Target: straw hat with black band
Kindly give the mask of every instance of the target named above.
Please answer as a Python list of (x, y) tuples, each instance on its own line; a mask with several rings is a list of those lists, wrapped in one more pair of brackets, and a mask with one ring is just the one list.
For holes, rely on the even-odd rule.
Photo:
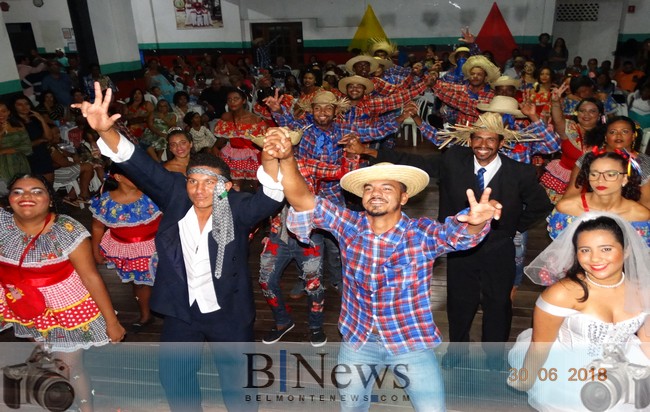
[(350, 84), (360, 84), (365, 86), (365, 90), (364, 94), (366, 95), (374, 90), (374, 85), (371, 80), (361, 76), (353, 75), (355, 76), (351, 76), (343, 78), (339, 81), (338, 86), (339, 89), (342, 93), (347, 94), (347, 86)]
[(514, 117), (519, 118), (526, 118), (527, 116), (523, 114), (519, 108), (519, 104), (516, 99), (506, 96), (495, 96), (488, 104), (482, 103), (477, 104), (477, 109), (481, 111), (513, 115)]
[(372, 181), (387, 180), (396, 181), (405, 185), (408, 196), (413, 197), (422, 191), (429, 184), (429, 177), (427, 173), (420, 169), (412, 166), (402, 165), (397, 165), (387, 162), (383, 162), (372, 166), (366, 167), (349, 172), (341, 178), (340, 183), (342, 188), (360, 197), (363, 197), (364, 186)]
[(507, 87), (512, 86), (510, 87), (515, 87), (515, 89), (519, 89), (521, 85), (521, 80), (517, 79), (504, 75), (505, 76), (501, 76), (497, 79), (491, 83), (492, 88), (498, 87), (501, 86)]
[(488, 59), (484, 56), (480, 55), (476, 55), (468, 58), (464, 64), (462, 68), (463, 73), (466, 78), (470, 78), (470, 72), (473, 68), (478, 67), (484, 70), (487, 73), (486, 80), (487, 83), (491, 83), (497, 80), (501, 75), (499, 68), (496, 66)]
[(453, 52), (449, 55), (449, 61), (452, 65), (456, 66), (457, 65), (456, 60), (456, 55), (459, 53), (464, 52), (468, 54), (470, 53), (470, 49), (467, 47), (463, 46), (459, 47)]
[(379, 63), (372, 57), (367, 55), (359, 55), (350, 59), (345, 63), (346, 71), (351, 74), (356, 74), (353, 68), (356, 63), (363, 62), (368, 62), (370, 65), (370, 74), (376, 71)]

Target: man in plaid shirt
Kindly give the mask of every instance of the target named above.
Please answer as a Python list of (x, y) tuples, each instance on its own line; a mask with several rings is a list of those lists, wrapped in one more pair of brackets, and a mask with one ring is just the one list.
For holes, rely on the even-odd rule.
[[(296, 152), (298, 158), (305, 159), (314, 159), (324, 163), (335, 164), (341, 164), (344, 154), (343, 147), (338, 143), (348, 134), (355, 134), (363, 143), (381, 139), (398, 130), (399, 126), (395, 113), (380, 117), (372, 117), (372, 121), (358, 122), (353, 126), (344, 122), (340, 118), (346, 108), (342, 100), (335, 97), (333, 93), (324, 91), (319, 93), (312, 99), (311, 108), (302, 118), (296, 120), (291, 110), (280, 104), (282, 98), (277, 94), (264, 100), (271, 111), (273, 118), (280, 127), (288, 127), (294, 130), (304, 129), (303, 135)], [(346, 205), (338, 180), (322, 181), (317, 194), (339, 205)]]
[[(495, 95), (489, 84), (497, 79), (500, 75), (499, 69), (486, 58), (480, 54), (469, 58), (463, 65), (462, 69), (464, 76), (469, 80), (468, 84), (460, 84), (437, 80), (432, 88), (437, 97), (445, 104), (459, 111), (457, 118), (456, 123), (463, 125), (468, 125), (472, 124), (478, 120), (478, 113), (475, 106), (476, 103), (489, 103)], [(467, 95), (475, 104), (468, 104), (466, 99)]]
[[(491, 200), (487, 189), (478, 203), (470, 189), (467, 194), (470, 207), (441, 224), (430, 218), (409, 219), (400, 209), (409, 199), (427, 186), (429, 179), (426, 173), (414, 167), (386, 164), (363, 168), (347, 174), (340, 181), (344, 188), (362, 198), (364, 212), (354, 212), (311, 194), (297, 167), (286, 131), (281, 129), (269, 129), (264, 151), (278, 159), (285, 196), (293, 207), (288, 216), (288, 228), (305, 241), (313, 228), (321, 228), (331, 231), (340, 242), (345, 271), (344, 290), (339, 326), (343, 339), (338, 362), (342, 365), (361, 365), (365, 376), (379, 363), (391, 368), (416, 410), (445, 410), (443, 382), (433, 348), (441, 342), (441, 336), (434, 322), (430, 306), (429, 289), (434, 258), (448, 252), (468, 249), (478, 244), (489, 231), (491, 218), (500, 218), (500, 204)], [(339, 388), (343, 408), (368, 409), (374, 381), (366, 382), (352, 374), (345, 376), (346, 384)]]

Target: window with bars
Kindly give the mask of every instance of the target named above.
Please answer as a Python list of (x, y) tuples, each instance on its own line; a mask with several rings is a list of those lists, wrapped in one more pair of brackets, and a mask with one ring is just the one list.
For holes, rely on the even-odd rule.
[(556, 7), (556, 15), (555, 20), (559, 22), (584, 21), (597, 21), (599, 13), (599, 3), (575, 3), (573, 4), (558, 4)]

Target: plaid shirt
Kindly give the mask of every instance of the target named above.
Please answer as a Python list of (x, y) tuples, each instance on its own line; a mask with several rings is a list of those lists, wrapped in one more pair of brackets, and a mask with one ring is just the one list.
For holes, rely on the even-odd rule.
[(469, 85), (463, 84), (455, 84), (438, 80), (434, 85), (432, 89), (436, 95), (442, 102), (451, 107), (458, 110), (458, 115), (455, 123), (463, 125), (472, 124), (478, 120), (479, 113), (476, 107), (478, 103), (489, 103), (495, 95), (493, 91), (488, 84), (476, 94), (469, 89)]
[(413, 69), (406, 67), (400, 66), (396, 64), (392, 67), (385, 70), (382, 79), (392, 84), (400, 84), (404, 82), (411, 73)]
[[(565, 117), (572, 119), (575, 114), (576, 109), (581, 100), (578, 100), (567, 97), (564, 97), (562, 102), (563, 112)], [(618, 103), (613, 99), (611, 95), (607, 95), (607, 98), (602, 102), (604, 107), (605, 113), (607, 115), (614, 113), (619, 107)]]
[[(412, 82), (409, 87), (405, 88), (399, 87), (397, 91), (386, 96), (365, 96), (354, 106), (346, 113), (346, 118), (352, 112), (357, 113), (353, 116), (360, 117), (365, 116), (369, 118), (380, 116), (380, 115), (394, 110), (401, 109), (408, 102), (425, 91), (426, 87), (426, 83), (418, 79)], [(395, 86), (378, 79), (381, 82), (393, 87)]]
[[(381, 139), (399, 127), (393, 115), (380, 117), (375, 121), (361, 121), (354, 124), (340, 123), (337, 119), (327, 131), (314, 126), (313, 115), (308, 112), (303, 118), (295, 119), (290, 111), (286, 107), (282, 107), (282, 112), (272, 114), (274, 119), (279, 126), (286, 127), (296, 130), (312, 126), (304, 131), (302, 138), (297, 148), (296, 155), (298, 159), (314, 159), (324, 163), (340, 165), (345, 154), (342, 146), (338, 145), (338, 141), (345, 135), (351, 132), (356, 133), (362, 143)], [(337, 204), (344, 205), (345, 203), (339, 181), (323, 181), (320, 186), (318, 194)]]
[[(514, 124), (514, 130), (520, 130), (524, 132), (533, 134), (543, 140), (537, 141), (517, 143), (512, 147), (501, 147), (500, 152), (512, 159), (519, 162), (530, 164), (532, 156), (537, 153), (542, 154), (549, 154), (554, 153), (560, 150), (560, 139), (558, 135), (547, 127), (545, 123), (541, 119), (526, 126), (526, 121), (516, 120)], [(437, 137), (437, 129), (424, 121), (420, 127), (420, 129), (423, 137), (430, 141), (437, 146), (443, 144), (445, 140)]]
[[(318, 193), (321, 183), (325, 181), (330, 181), (334, 180), (339, 181), (344, 174), (350, 171), (358, 168), (358, 155), (353, 161), (343, 156), (341, 164), (334, 164), (324, 163), (314, 159), (297, 159), (297, 165), (300, 172), (306, 182), (310, 192), (314, 194)], [(282, 224), (281, 217), (281, 212), (271, 218), (271, 222), (270, 233), (279, 233)]]
[(309, 241), (309, 234), (315, 226), (330, 231), (340, 243), (344, 273), (343, 279), (344, 285), (339, 327), (345, 341), (360, 346), (366, 342), (374, 326), (380, 334), (385, 347), (394, 355), (434, 347), (441, 342), (441, 335), (435, 324), (430, 306), (430, 286), (435, 258), (449, 252), (468, 249), (479, 243), (491, 228), (488, 223), (478, 235), (468, 235), (467, 225), (459, 222), (453, 217), (448, 217), (443, 225), (429, 218), (409, 219), (404, 213), (395, 227), (380, 235), (373, 234), (365, 212), (354, 212), (317, 197), (315, 209), (303, 212), (290, 211), (287, 220), (288, 227), (301, 241)]

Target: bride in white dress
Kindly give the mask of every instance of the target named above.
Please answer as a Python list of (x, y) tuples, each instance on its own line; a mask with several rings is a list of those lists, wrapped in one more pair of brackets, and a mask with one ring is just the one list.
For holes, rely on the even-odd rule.
[[(605, 348), (617, 348), (631, 363), (649, 365), (650, 346), (650, 332), (650, 252), (645, 242), (629, 224), (618, 216), (610, 213), (595, 212), (585, 214), (574, 222), (526, 268), (525, 272), (535, 283), (550, 286), (538, 297), (533, 317), (533, 328), (521, 333), (508, 357), (511, 366), (508, 384), (516, 389), (528, 392), (530, 406), (542, 411), (636, 410), (633, 396), (626, 400), (627, 389), (623, 387), (616, 395), (617, 380), (633, 381), (622, 362), (614, 362), (610, 365), (590, 363), (605, 356)], [(637, 395), (635, 400), (643, 402), (646, 396)], [(590, 410), (583, 403), (583, 398), (589, 403)]]

